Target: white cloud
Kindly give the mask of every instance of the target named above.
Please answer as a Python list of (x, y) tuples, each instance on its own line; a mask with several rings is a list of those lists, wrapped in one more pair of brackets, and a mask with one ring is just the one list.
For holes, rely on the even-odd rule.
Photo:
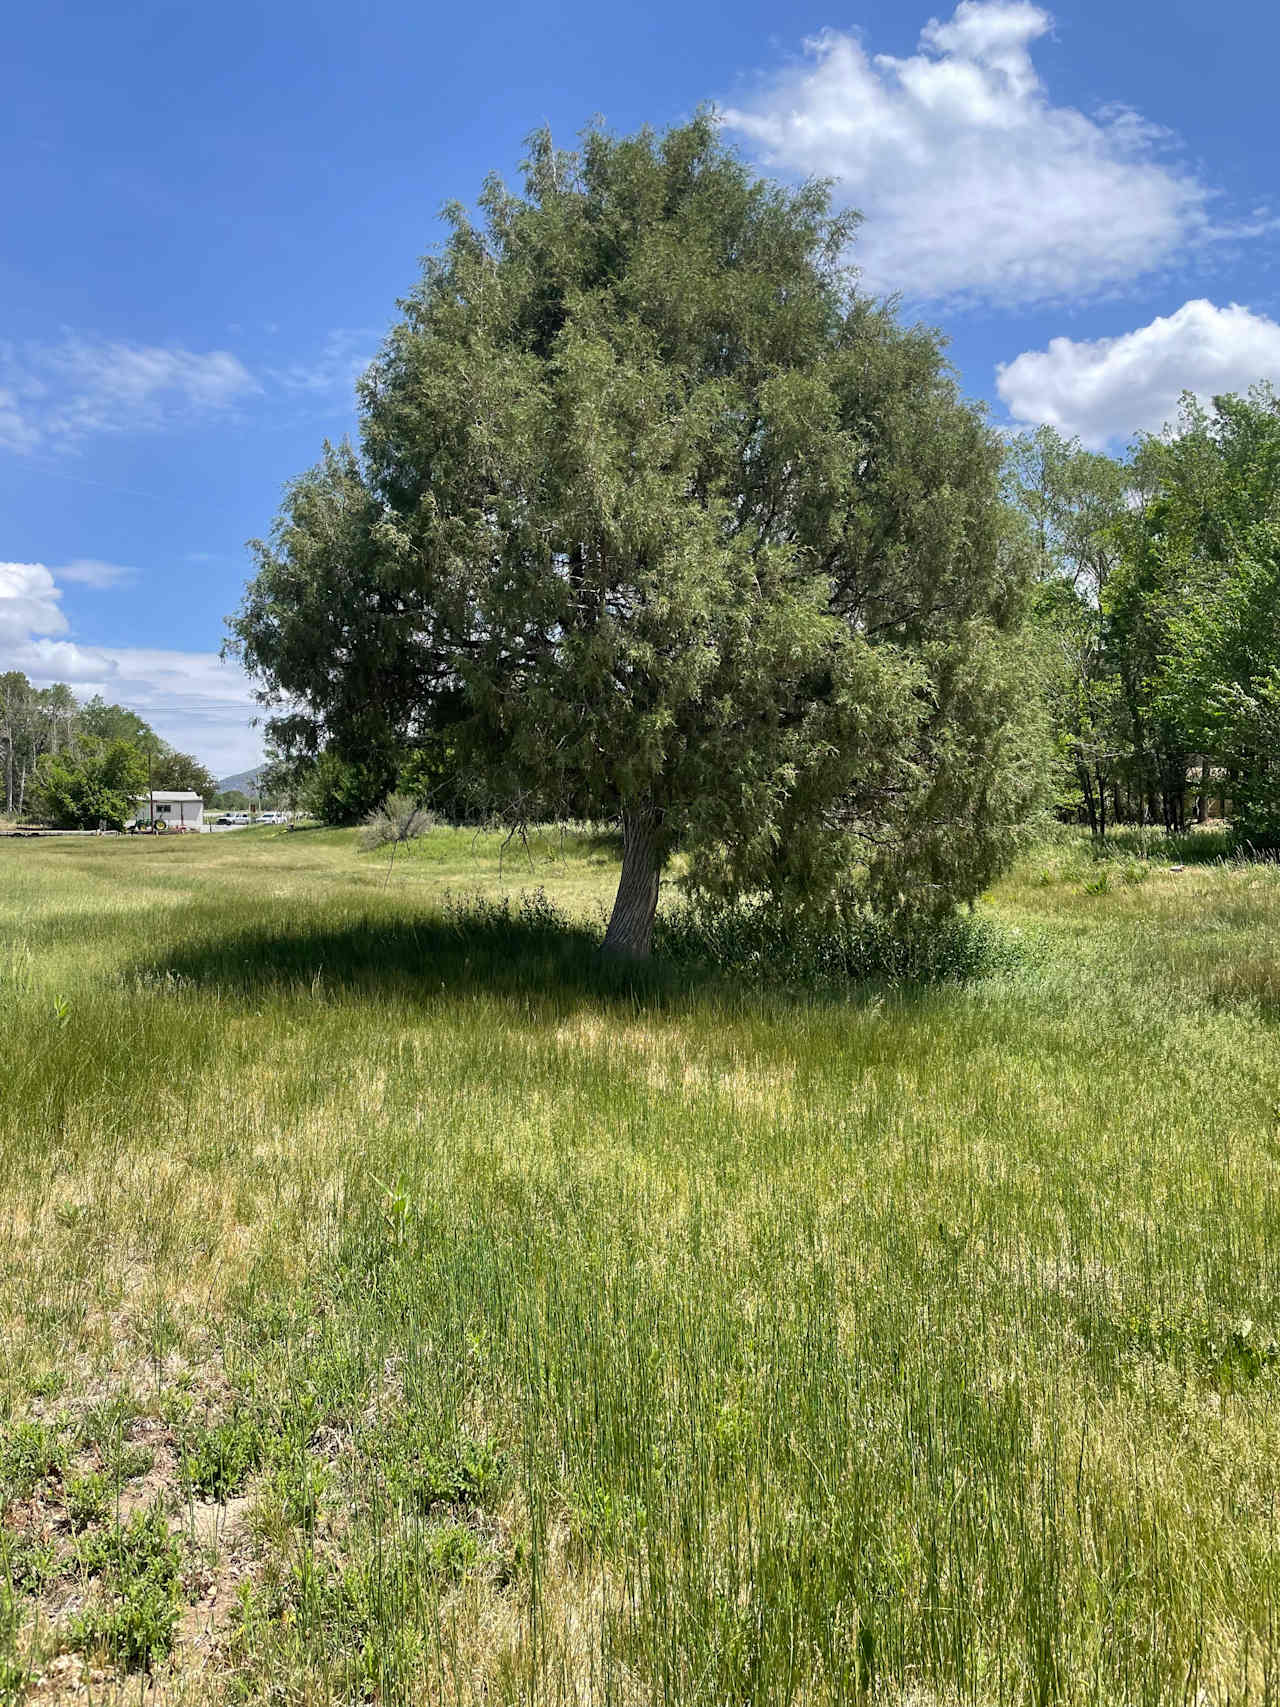
[(322, 348), (312, 360), (267, 369), (268, 378), (285, 392), (316, 394), (337, 390), (349, 395), (353, 393), (356, 382), (375, 357), (380, 341), (379, 334), (367, 328), (355, 329), (338, 328), (329, 333)]
[(22, 452), (45, 446), (69, 446), (95, 434), (170, 428), (191, 419), (225, 412), (262, 388), (236, 356), (222, 349), (200, 353), (177, 347), (146, 346), (117, 341), (97, 341), (69, 334), (59, 344), (0, 345), (0, 446)]
[(930, 299), (977, 299), (1008, 304), (1096, 296), (1168, 264), (1189, 247), (1218, 235), (1207, 216), (1208, 188), (1165, 156), (1166, 134), (1128, 109), (1113, 108), (1091, 115), (1052, 103), (1031, 59), (1031, 47), (1052, 28), (1051, 14), (1024, 0), (963, 0), (948, 22), (929, 21), (913, 56), (869, 55), (855, 35), (830, 29), (804, 43), (808, 61), (780, 74), (750, 106), (727, 109), (724, 123), (751, 141), (772, 168), (838, 179), (837, 194), (866, 215), (854, 251), (868, 289)]
[(0, 649), (22, 643), (30, 634), (53, 635), (65, 633), (68, 627), (66, 618), (60, 607), (60, 592), (50, 571), (42, 564), (7, 562), (0, 564)]
[(24, 451), (33, 450), (39, 441), (39, 433), (24, 417), (14, 390), (0, 386), (0, 448)]
[(131, 568), (94, 559), (81, 558), (56, 568), (52, 572), (57, 581), (63, 583), (70, 582), (84, 585), (96, 590), (105, 590), (128, 583), (136, 577), (136, 571)]
[(1044, 350), (1026, 351), (997, 369), (997, 392), (1016, 421), (1027, 424), (1046, 423), (1097, 448), (1141, 430), (1156, 431), (1175, 416), (1181, 392), (1189, 389), (1205, 399), (1224, 392), (1241, 392), (1260, 379), (1280, 383), (1280, 324), (1235, 303), (1221, 309), (1205, 299), (1190, 300), (1174, 313), (1118, 337), (1077, 341), (1064, 337), (1054, 338)]
[(0, 671), (21, 670), (39, 687), (66, 681), (82, 700), (96, 693), (139, 712), (171, 745), (194, 754), (218, 775), (255, 765), (262, 756), (262, 739), (250, 724), (257, 711), (250, 682), (241, 669), (210, 652), (85, 645), (71, 639), (54, 573), (42, 564), (0, 563)]
[(80, 699), (99, 693), (112, 702), (123, 704), (142, 715), (161, 737), (180, 750), (191, 752), (218, 776), (258, 764), (262, 756), (262, 735), (249, 725), (257, 711), (248, 679), (236, 665), (222, 662), (216, 653), (79, 645), (71, 642), (35, 639), (12, 651), (0, 644), (4, 668), (21, 669), (39, 686), (56, 680), (68, 682)]

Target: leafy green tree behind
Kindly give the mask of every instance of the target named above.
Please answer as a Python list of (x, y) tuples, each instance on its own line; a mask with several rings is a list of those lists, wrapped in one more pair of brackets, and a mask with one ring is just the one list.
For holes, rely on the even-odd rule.
[(3, 792), (5, 814), (9, 816), (20, 815), (24, 809), (27, 780), (33, 771), (41, 749), (41, 722), (36, 691), (23, 672), (11, 671), (0, 675), (0, 757), (3, 761)]
[(162, 750), (153, 758), (151, 768), (151, 786), (157, 789), (193, 792), (200, 795), (206, 806), (212, 804), (218, 792), (217, 783), (209, 770), (191, 755), (162, 745)]
[(1074, 765), (1081, 807), (1097, 835), (1106, 834), (1108, 788), (1115, 813), (1181, 831), (1193, 792), (1203, 816), (1213, 787), (1230, 801), (1235, 838), (1261, 850), (1280, 850), (1280, 566), (1280, 404), (1271, 388), (1260, 384), (1246, 396), (1220, 396), (1208, 407), (1185, 395), (1178, 418), (1158, 435), (1141, 435), (1123, 463), (1085, 451), (1047, 427), (1013, 442), (1006, 467), (1006, 489), (1038, 551), (1041, 563), (1035, 616), (1052, 662), (1045, 675), (1049, 711), (1060, 748)]
[(95, 696), (81, 706), (65, 683), (37, 690), (20, 671), (0, 675), (0, 755), (3, 808), (8, 815), (22, 815), (29, 807), (58, 824), (94, 827), (101, 820), (114, 824), (118, 813), (93, 810), (100, 789), (114, 797), (115, 785), (101, 780), (118, 768), (115, 758), (108, 765), (105, 755), (125, 746), (141, 759), (140, 792), (145, 792), (149, 780), (155, 789), (193, 791), (210, 803), (218, 789), (213, 776), (195, 757), (173, 750), (138, 713)]
[(42, 811), (51, 823), (60, 828), (96, 828), (100, 825), (119, 830), (134, 818), (138, 796), (147, 790), (146, 758), (137, 747), (124, 740), (103, 740), (87, 734), (78, 739), (75, 748), (42, 755), (37, 767), (36, 787)]
[(1011, 440), (1005, 467), (1006, 494), (1026, 525), (1038, 558), (1033, 620), (1043, 640), (1041, 687), (1061, 757), (1068, 766), (1093, 835), (1106, 836), (1109, 793), (1114, 800), (1131, 763), (1132, 743), (1123, 685), (1111, 645), (1107, 608), (1111, 581), (1120, 559), (1121, 531), (1127, 505), (1128, 471), (1122, 463), (1063, 438), (1050, 426)]
[(1184, 739), (1229, 773), (1235, 839), (1265, 852), (1280, 851), (1280, 400), (1268, 386), (1257, 386), (1246, 396), (1220, 396), (1208, 411), (1186, 400), (1178, 433), (1149, 446), (1151, 496), (1135, 524), (1135, 561), (1164, 586), (1165, 654), (1150, 683), (1162, 716), (1185, 733)]
[(325, 753), (384, 789), (414, 745), (442, 740), (487, 806), (511, 819), (569, 813), (620, 820), (624, 868), (605, 946), (622, 953), (647, 953), (662, 869), (679, 846), (695, 889), (810, 904), (845, 891), (856, 869), (879, 905), (937, 911), (976, 894), (1005, 860), (1038, 785), (1037, 739), (1021, 688), (1017, 638), (1027, 569), (999, 504), (1000, 445), (958, 397), (935, 336), (857, 298), (842, 260), (853, 222), (832, 216), (822, 186), (787, 189), (752, 177), (705, 116), (662, 136), (588, 134), (576, 155), (535, 136), (522, 197), (489, 179), (478, 224), (454, 207), (451, 240), (426, 269), (361, 390), (362, 448), (326, 447), (321, 463), (293, 483), (233, 627), (234, 644), (272, 703), (293, 702), (271, 731), (283, 752)]
[(42, 755), (64, 751), (75, 740), (80, 709), (68, 685), (59, 683), (37, 690), (23, 672), (12, 671), (0, 676), (0, 758), (3, 762), (3, 806), (7, 815), (22, 816), (27, 808), (29, 791)]
[(125, 707), (106, 702), (101, 695), (95, 695), (78, 708), (75, 720), (77, 729), (84, 734), (105, 742), (123, 741), (142, 750), (161, 751), (165, 746), (162, 740), (140, 715)]

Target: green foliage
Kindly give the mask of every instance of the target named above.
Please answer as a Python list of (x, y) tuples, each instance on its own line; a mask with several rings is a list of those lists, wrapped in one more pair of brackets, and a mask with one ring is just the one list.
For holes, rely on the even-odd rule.
[(394, 782), (398, 760), (390, 751), (378, 756), (346, 759), (333, 749), (327, 749), (299, 769), (296, 796), (303, 810), (323, 823), (338, 825), (358, 823), (374, 810)]
[(69, 1478), (65, 1484), (64, 1497), (68, 1518), (74, 1529), (81, 1530), (104, 1520), (111, 1509), (113, 1489), (110, 1479), (101, 1473), (92, 1472)]
[(180, 1443), (179, 1472), (187, 1492), (222, 1501), (242, 1487), (247, 1478), (261, 1464), (264, 1451), (264, 1437), (260, 1422), (250, 1413), (240, 1413), (212, 1426), (199, 1426), (188, 1431)]
[[(147, 781), (148, 764), (154, 788), (197, 791), (209, 804), (217, 787), (211, 775), (194, 757), (172, 750), (137, 713), (96, 696), (80, 706), (65, 683), (37, 691), (20, 671), (0, 675), (0, 809), (16, 814), (28, 811), (63, 828), (95, 828), (101, 822), (118, 829), (132, 813), (133, 802), (120, 792)], [(125, 760), (126, 751), (134, 756), (136, 763)]]
[(103, 1653), (127, 1672), (148, 1668), (167, 1655), (173, 1644), (178, 1615), (182, 1550), (178, 1538), (170, 1533), (161, 1510), (156, 1507), (138, 1514), (126, 1524), (115, 1523), (110, 1530), (90, 1532), (77, 1545), (77, 1561), (85, 1573), (99, 1583), (98, 1595), (68, 1622), (65, 1635), (70, 1646)]
[(1039, 552), (1042, 566), (1036, 618), (1042, 637), (1042, 679), (1059, 751), (1074, 775), (1074, 787), (1058, 790), (1061, 804), (1083, 810), (1096, 837), (1105, 837), (1109, 815), (1161, 823), (1170, 835), (1185, 831), (1188, 793), (1229, 795), (1235, 846), (1268, 853), (1280, 847), (1280, 645), (1280, 404), (1265, 385), (1244, 397), (1220, 396), (1209, 410), (1185, 396), (1176, 427), (1140, 439), (1127, 464), (1090, 453), (1046, 427), (1013, 443), (1006, 466), (1006, 489)]
[(0, 1707), (22, 1707), (28, 1696), (28, 1689), (32, 1679), (32, 1667), (18, 1656), (17, 1647), (22, 1607), (0, 1574)]
[(459, 1431), (439, 1433), (426, 1418), (403, 1413), (374, 1425), (360, 1439), (372, 1475), (377, 1477), (391, 1503), (425, 1514), (444, 1506), (484, 1506), (492, 1502), (502, 1481), (503, 1457), (495, 1442)]
[(883, 907), (936, 913), (978, 893), (1008, 857), (1041, 783), (1038, 744), (1012, 632), (1020, 613), (1026, 561), (998, 503), (999, 441), (958, 396), (935, 336), (856, 296), (843, 256), (853, 224), (832, 214), (822, 185), (788, 189), (754, 178), (704, 115), (670, 133), (617, 139), (596, 128), (571, 155), (534, 136), (521, 197), (489, 179), (480, 199), (483, 225), (454, 208), (450, 241), (428, 264), (361, 391), (362, 447), (326, 447), (321, 463), (293, 483), (232, 630), (240, 657), (263, 682), (266, 704), (293, 704), (271, 727), (280, 751), (315, 755), (309, 805), (328, 821), (354, 821), (387, 793), (406, 752), (446, 757), (488, 810), (516, 823), (554, 815), (622, 820), (627, 857), (615, 920), (621, 947), (646, 950), (660, 870), (679, 847), (694, 885), (713, 895), (822, 896), (860, 872)]
[(139, 750), (123, 741), (104, 742), (87, 735), (79, 740), (75, 749), (43, 756), (37, 768), (36, 791), (42, 812), (58, 828), (95, 828), (100, 824), (120, 830), (135, 817), (137, 797), (147, 789), (147, 764)]
[(59, 1429), (53, 1425), (33, 1420), (0, 1425), (0, 1507), (12, 1500), (29, 1498), (43, 1480), (62, 1475), (66, 1460), (66, 1446)]
[(865, 981), (906, 984), (978, 978), (1034, 962), (1037, 949), (1030, 940), (986, 918), (961, 913), (940, 921), (889, 919), (854, 898), (847, 906), (820, 919), (809, 914), (793, 914), (752, 901), (725, 904), (696, 899), (667, 906), (659, 914), (654, 938), (661, 953), (677, 963), (699, 965), (758, 981), (833, 989)]
[(122, 706), (105, 703), (100, 696), (95, 696), (78, 709), (74, 725), (77, 745), (86, 737), (102, 744), (124, 743), (149, 757), (150, 784), (157, 789), (194, 792), (200, 794), (208, 806), (217, 792), (216, 781), (206, 767), (191, 755), (173, 749), (136, 713)]
[(1193, 741), (1231, 774), (1232, 829), (1237, 845), (1272, 854), (1280, 851), (1280, 400), (1261, 388), (1247, 399), (1219, 398), (1212, 417), (1192, 416), (1185, 436), (1192, 444), (1162, 447), (1160, 499), (1153, 507), (1148, 554), (1161, 563), (1175, 561), (1182, 569), (1181, 595), (1169, 618), (1170, 654), (1159, 683), (1166, 714), (1181, 719)]
[(157, 789), (194, 792), (201, 796), (206, 806), (210, 805), (217, 796), (217, 784), (209, 770), (191, 755), (167, 748), (152, 761), (150, 778), (151, 786)]
[(51, 1544), (13, 1533), (0, 1525), (0, 1597), (6, 1585), (12, 1592), (36, 1595), (59, 1575), (60, 1567), (55, 1548)]
[(146, 752), (158, 754), (165, 749), (165, 744), (146, 721), (136, 713), (124, 707), (105, 702), (101, 695), (95, 695), (78, 709), (76, 716), (77, 732), (104, 744), (120, 742)]
[(1094, 836), (1106, 835), (1110, 796), (1118, 785), (1131, 743), (1123, 687), (1109, 641), (1107, 607), (1110, 585), (1120, 560), (1122, 525), (1127, 513), (1127, 471), (1121, 463), (1062, 438), (1052, 427), (1044, 426), (1010, 441), (1005, 468), (1005, 491), (1024, 523), (1038, 559), (1038, 583), (1033, 608), (1033, 628), (1040, 642), (1030, 680), (1042, 693), (1061, 762), (1056, 787), (1059, 806), (1085, 811)]

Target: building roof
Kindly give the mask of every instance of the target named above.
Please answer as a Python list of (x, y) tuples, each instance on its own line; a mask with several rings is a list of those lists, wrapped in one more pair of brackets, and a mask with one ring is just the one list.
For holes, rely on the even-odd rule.
[(149, 794), (145, 793), (136, 797), (139, 803), (145, 804), (152, 800), (158, 803), (193, 803), (202, 801), (202, 796), (196, 792), (186, 791), (167, 791), (158, 789)]

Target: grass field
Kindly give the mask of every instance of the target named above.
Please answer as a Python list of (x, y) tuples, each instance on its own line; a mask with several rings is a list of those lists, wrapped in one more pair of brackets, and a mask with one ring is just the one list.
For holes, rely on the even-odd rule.
[[(993, 976), (928, 988), (809, 993), (657, 967), (628, 978), (591, 955), (615, 869), (608, 844), (548, 836), (522, 849), (439, 831), (393, 868), (342, 833), (253, 831), (220, 838), (0, 843), (0, 1701), (767, 1703), (1267, 1702), (1280, 1700), (1280, 1062), (1280, 870), (1146, 860), (1131, 842), (1100, 863), (1074, 842), (1041, 851), (982, 904), (1017, 948)], [(559, 929), (536, 886), (582, 927)]]

